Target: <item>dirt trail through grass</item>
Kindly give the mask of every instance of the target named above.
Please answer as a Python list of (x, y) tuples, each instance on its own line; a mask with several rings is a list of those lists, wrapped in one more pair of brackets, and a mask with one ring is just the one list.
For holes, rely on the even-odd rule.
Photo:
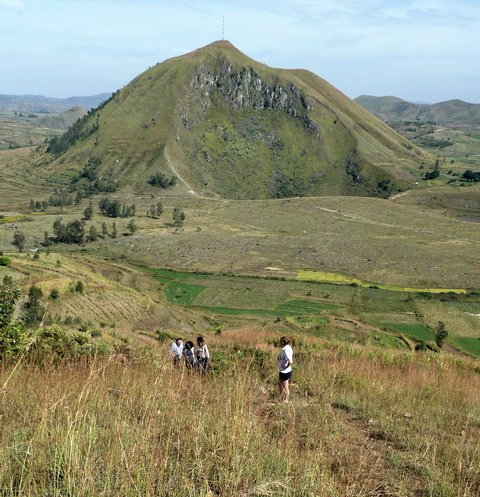
[(367, 422), (359, 419), (357, 415), (346, 409), (341, 405), (334, 403), (329, 406), (331, 414), (338, 431), (342, 433), (343, 442), (339, 446), (337, 457), (332, 463), (333, 470), (336, 465), (342, 466), (347, 464), (351, 467), (358, 470), (351, 473), (345, 473), (342, 477), (349, 490), (349, 495), (394, 496), (400, 495), (398, 491), (397, 478), (404, 486), (408, 481), (408, 488), (412, 490), (412, 495), (422, 490), (422, 483), (416, 475), (403, 470), (398, 476), (388, 461), (394, 454), (404, 452), (405, 448), (385, 431), (380, 428), (377, 420), (372, 418)]
[(408, 189), (407, 191), (402, 192), (391, 196), (390, 198), (389, 196), (389, 200), (394, 200), (403, 196), (407, 195), (409, 193)]
[(193, 188), (184, 178), (178, 171), (172, 161), (168, 153), (168, 151), (166, 147), (165, 148), (165, 157), (170, 168), (177, 178), (185, 185), (188, 190), (189, 194), (202, 198), (206, 198), (203, 196), (198, 194)]
[(234, 225), (243, 226), (254, 229), (255, 230), (264, 231), (264, 232), (268, 231), (267, 229), (256, 226), (242, 222), (233, 220), (231, 219), (227, 219), (224, 217), (214, 215), (207, 212), (207, 216), (214, 219), (218, 219), (222, 221), (227, 224), (228, 222), (228, 226)]
[[(368, 224), (390, 228), (394, 228), (418, 232), (425, 233), (429, 233), (437, 236), (439, 235), (438, 231), (422, 228), (418, 228), (406, 225), (395, 224), (382, 222), (351, 214), (341, 212), (341, 211), (324, 207), (317, 206), (313, 206), (314, 208), (334, 214), (336, 214), (341, 217), (367, 224)], [(442, 237), (449, 238), (459, 241), (477, 241), (470, 238), (459, 238), (454, 235), (450, 235), (446, 233), (442, 233)]]

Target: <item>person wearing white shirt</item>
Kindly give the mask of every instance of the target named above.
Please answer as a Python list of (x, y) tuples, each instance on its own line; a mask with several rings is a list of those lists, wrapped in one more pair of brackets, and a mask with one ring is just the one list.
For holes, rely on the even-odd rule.
[(197, 362), (201, 373), (204, 374), (207, 372), (208, 365), (210, 357), (208, 348), (204, 337), (200, 335), (197, 339), (197, 350), (196, 352)]
[(173, 363), (174, 367), (178, 368), (181, 362), (183, 355), (183, 342), (180, 338), (176, 338), (174, 342), (171, 345), (169, 349), (171, 355), (172, 355), (173, 359)]
[(289, 401), (289, 383), (291, 376), (292, 372), (293, 356), (293, 348), (289, 345), (290, 341), (288, 337), (284, 336), (280, 338), (280, 344), (281, 350), (279, 358), (278, 366), (279, 376), (278, 383), (280, 392), (281, 400), (282, 398), (284, 403)]

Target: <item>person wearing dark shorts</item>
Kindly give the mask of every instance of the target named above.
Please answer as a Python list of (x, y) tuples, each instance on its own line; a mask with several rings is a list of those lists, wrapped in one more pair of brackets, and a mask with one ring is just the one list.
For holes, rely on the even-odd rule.
[(282, 399), (284, 403), (289, 401), (289, 383), (291, 376), (292, 372), (293, 356), (293, 350), (289, 343), (291, 342), (288, 337), (284, 336), (280, 338), (280, 345), (281, 349), (279, 359), (278, 367), (279, 375), (278, 382), (281, 400)]

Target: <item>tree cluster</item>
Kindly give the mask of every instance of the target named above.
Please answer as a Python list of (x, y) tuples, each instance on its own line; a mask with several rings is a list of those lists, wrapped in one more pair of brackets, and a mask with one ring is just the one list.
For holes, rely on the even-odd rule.
[(114, 218), (119, 217), (123, 218), (136, 216), (135, 215), (136, 208), (135, 204), (127, 205), (129, 204), (122, 203), (118, 200), (112, 200), (107, 197), (100, 199), (99, 206), (100, 212), (105, 216), (112, 217)]
[(28, 325), (32, 325), (40, 322), (43, 318), (45, 313), (45, 309), (41, 302), (41, 298), (43, 297), (43, 291), (38, 287), (32, 285), (29, 290), (28, 299), (23, 306), (25, 311), (24, 322)]
[(29, 205), (29, 209), (32, 211), (43, 211), (47, 210), (48, 206), (48, 202), (44, 200), (45, 201), (35, 201), (31, 198)]
[(19, 252), (23, 252), (24, 246), (25, 246), (26, 238), (23, 232), (17, 231), (14, 235), (12, 243), (15, 247), (16, 246)]
[(432, 180), (438, 178), (440, 175), (440, 173), (438, 169), (434, 169), (434, 170), (426, 172), (424, 176), (424, 179), (427, 180)]
[(469, 182), (480, 182), (480, 171), (476, 171), (468, 170), (464, 172), (462, 176), (463, 179)]
[(90, 157), (87, 161), (79, 175), (72, 179), (72, 188), (77, 191), (81, 192), (85, 197), (96, 193), (100, 193), (104, 192), (109, 193), (116, 191), (118, 185), (112, 180), (103, 178), (98, 175), (98, 169), (101, 164), (101, 159), (97, 157)]
[[(107, 349), (100, 343), (99, 347), (90, 341), (89, 336), (84, 332), (72, 332), (53, 326), (41, 327), (37, 325), (43, 321), (45, 309), (42, 303), (43, 291), (34, 285), (29, 289), (28, 297), (23, 307), (24, 312), (22, 321), (12, 321), (16, 304), (20, 296), (20, 290), (14, 286), (12, 281), (5, 281), (4, 277), (4, 283), (0, 287), (0, 361), (4, 362), (9, 360), (16, 359), (19, 355), (28, 353), (29, 360), (41, 363), (45, 361), (72, 359), (88, 355), (92, 355)], [(84, 289), (82, 282), (78, 281), (73, 291), (82, 293)], [(58, 298), (58, 290), (53, 289), (49, 296), (53, 299)], [(92, 331), (90, 336), (94, 336)]]
[(152, 204), (147, 212), (147, 217), (152, 217), (150, 218), (156, 219), (160, 217), (163, 212), (163, 205), (160, 201), (155, 204)]
[(58, 207), (69, 206), (79, 202), (82, 197), (77, 195), (76, 199), (71, 195), (63, 193), (50, 196), (47, 201), (44, 200), (42, 201), (30, 199), (29, 208), (32, 211), (43, 211), (47, 210), (48, 206)]
[(182, 228), (186, 217), (184, 213), (178, 206), (174, 207), (172, 214), (174, 227), (175, 226), (178, 230)]
[(165, 189), (171, 186), (175, 186), (177, 181), (175, 177), (176, 176), (173, 176), (169, 178), (164, 174), (161, 172), (156, 172), (148, 178), (148, 183), (153, 186), (158, 186)]
[(8, 281), (4, 281), (3, 285), (0, 285), (0, 334), (10, 322), (15, 308), (15, 304), (18, 299), (20, 295), (20, 290), (9, 282)]
[(439, 321), (437, 326), (435, 339), (436, 343), (436, 345), (440, 348), (442, 348), (445, 341), (448, 337), (448, 331), (446, 330), (445, 323), (441, 321)]
[(97, 120), (93, 120), (94, 111), (91, 111), (79, 119), (61, 135), (52, 137), (49, 141), (47, 147), (47, 152), (57, 155), (60, 155), (72, 145), (79, 140), (87, 138), (97, 131), (99, 127), (98, 118)]
[(99, 128), (98, 112), (119, 93), (115, 91), (110, 97), (95, 108), (88, 111), (86, 115), (79, 119), (72, 125), (67, 130), (65, 133), (59, 136), (52, 137), (47, 143), (47, 152), (57, 155), (61, 154), (73, 144), (79, 140), (86, 139), (98, 130)]
[(57, 243), (77, 244), (81, 244), (84, 240), (85, 234), (85, 225), (84, 221), (80, 220), (76, 220), (69, 222), (65, 224), (62, 222), (62, 218), (57, 218), (53, 224), (53, 230), (55, 235), (54, 240)]
[(432, 170), (425, 173), (424, 178), (426, 180), (432, 180), (438, 178), (440, 175), (440, 162), (437, 158), (434, 165)]

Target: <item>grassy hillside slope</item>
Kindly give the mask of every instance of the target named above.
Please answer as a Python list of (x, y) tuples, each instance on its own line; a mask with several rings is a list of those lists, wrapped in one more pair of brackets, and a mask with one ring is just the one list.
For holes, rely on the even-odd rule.
[(341, 496), (370, 497), (452, 496), (477, 497), (480, 484), (479, 440), (478, 365), (468, 360), (346, 345), (311, 337), (294, 336), (295, 366), (290, 404), (277, 403), (275, 375), (278, 333), (255, 327), (240, 333), (227, 333), (209, 339), (214, 373), (206, 377), (174, 370), (167, 352), (169, 342), (133, 350), (121, 364), (115, 355), (88, 363), (35, 367), (23, 362), (18, 366), (1, 368), (2, 404), (0, 484), (3, 497), (23, 495), (168, 496), (322, 497)]

